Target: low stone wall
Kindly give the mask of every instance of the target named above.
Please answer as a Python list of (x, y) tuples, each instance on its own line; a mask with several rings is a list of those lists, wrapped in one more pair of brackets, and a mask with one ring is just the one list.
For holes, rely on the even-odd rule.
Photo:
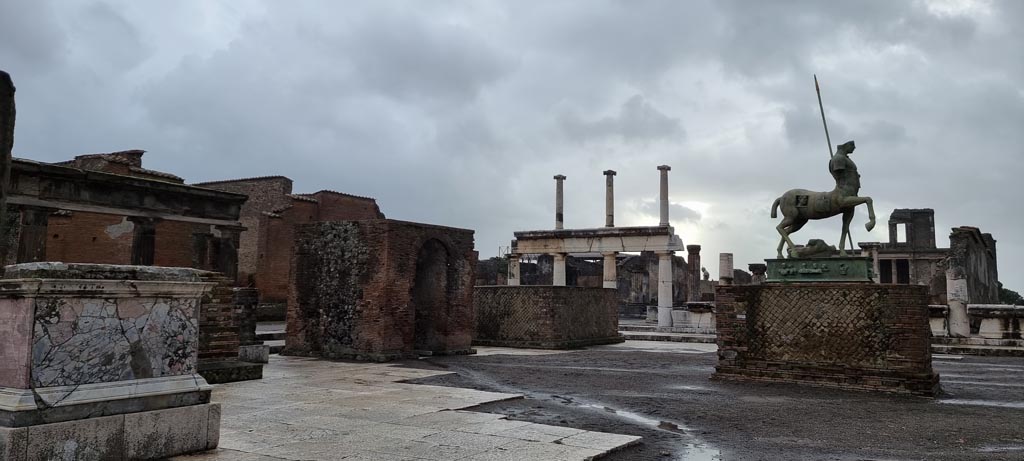
[(474, 302), (477, 318), (477, 334), (473, 344), (482, 345), (532, 348), (560, 349), (622, 342), (623, 338), (618, 332), (618, 301), (617, 290), (611, 289), (557, 286), (479, 286), (474, 288)]
[(713, 379), (786, 382), (855, 389), (933, 396), (938, 390), (938, 377), (931, 366), (928, 296), (927, 287), (912, 285), (882, 285), (866, 283), (827, 283), (823, 282), (717, 287), (716, 313), (719, 362)]
[(84, 264), (32, 263), (6, 267), (6, 279), (0, 280), (0, 459), (144, 459), (161, 458), (217, 447), (221, 405), (209, 403), (211, 387), (198, 372), (200, 297), (214, 285), (200, 281), (201, 270)]
[[(968, 304), (967, 309), (970, 337), (990, 339), (1008, 339), (1019, 340), (1024, 339), (1024, 306), (1020, 306), (1000, 304)], [(950, 310), (947, 305), (931, 305), (930, 308), (932, 336), (939, 338), (949, 336), (949, 316)]]

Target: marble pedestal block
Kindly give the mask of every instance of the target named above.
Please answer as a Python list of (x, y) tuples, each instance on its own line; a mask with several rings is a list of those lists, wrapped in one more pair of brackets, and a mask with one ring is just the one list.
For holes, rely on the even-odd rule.
[(0, 459), (140, 459), (161, 458), (216, 447), (219, 437), (220, 405), (209, 403), (211, 386), (197, 373), (199, 299), (211, 284), (199, 282), (202, 272), (194, 269), (50, 263), (30, 263), (6, 267), (6, 279), (0, 279)]

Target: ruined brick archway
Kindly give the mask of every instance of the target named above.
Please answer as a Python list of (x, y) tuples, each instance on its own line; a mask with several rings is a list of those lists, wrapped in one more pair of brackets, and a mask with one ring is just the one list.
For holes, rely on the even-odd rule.
[(444, 351), (446, 344), (446, 327), (451, 294), (454, 288), (452, 265), (447, 247), (437, 239), (427, 239), (421, 247), (417, 257), (414, 282), (411, 291), (411, 299), (414, 316), (414, 350), (419, 351)]

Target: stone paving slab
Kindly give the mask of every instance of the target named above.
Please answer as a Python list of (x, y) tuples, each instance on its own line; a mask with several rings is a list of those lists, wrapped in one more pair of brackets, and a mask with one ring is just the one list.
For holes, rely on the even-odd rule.
[[(501, 415), (463, 410), (477, 405), (522, 397), (517, 395), (447, 387), (410, 384), (403, 381), (445, 374), (449, 372), (406, 368), (385, 364), (328, 361), (308, 358), (272, 356), (261, 380), (216, 385), (212, 399), (223, 406), (220, 447), (214, 451), (172, 458), (177, 461), (292, 460), (447, 460), (461, 459), (485, 461), (525, 460), (584, 460), (639, 442), (639, 437), (596, 432), (510, 420)], [(535, 351), (501, 348), (481, 348), (493, 353), (565, 353), (570, 351)]]

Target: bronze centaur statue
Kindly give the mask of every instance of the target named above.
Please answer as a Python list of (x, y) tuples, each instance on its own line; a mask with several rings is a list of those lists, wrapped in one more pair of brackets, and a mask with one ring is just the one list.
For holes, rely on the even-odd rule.
[(865, 227), (870, 232), (875, 226), (875, 217), (872, 198), (868, 197), (859, 197), (860, 177), (855, 164), (849, 157), (856, 148), (853, 140), (838, 146), (829, 163), (829, 169), (836, 182), (836, 186), (832, 191), (820, 192), (797, 189), (789, 190), (773, 202), (771, 216), (776, 219), (778, 208), (782, 210), (783, 218), (776, 228), (782, 237), (778, 246), (778, 258), (783, 258), (782, 248), (786, 245), (790, 257), (794, 257), (794, 244), (790, 238), (791, 234), (799, 230), (810, 220), (825, 219), (839, 214), (843, 215), (842, 231), (839, 243), (840, 256), (845, 256), (845, 242), (849, 238), (851, 251), (855, 246), (848, 230), (857, 205), (867, 204), (869, 219)]

